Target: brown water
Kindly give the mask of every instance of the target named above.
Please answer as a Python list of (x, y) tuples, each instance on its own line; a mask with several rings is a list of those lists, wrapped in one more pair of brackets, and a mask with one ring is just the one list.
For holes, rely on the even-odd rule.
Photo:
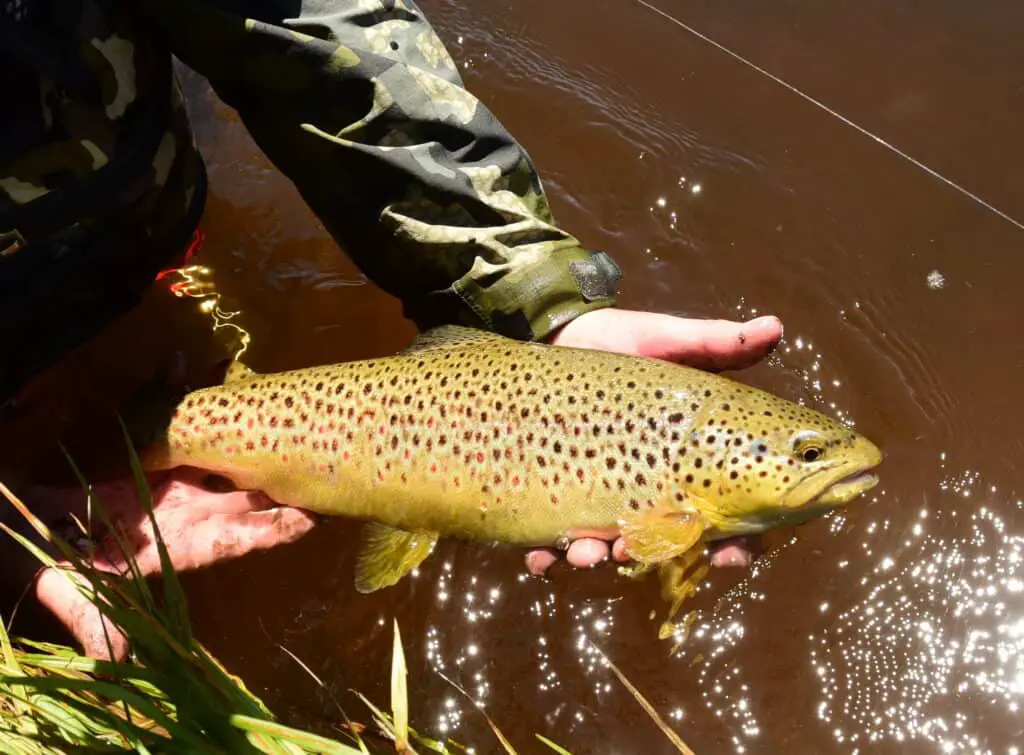
[[(653, 583), (636, 586), (604, 567), (585, 573), (557, 567), (550, 580), (526, 579), (519, 550), (446, 542), (413, 578), (375, 596), (358, 596), (351, 585), (355, 527), (333, 522), (294, 545), (187, 578), (199, 636), (290, 722), (336, 732), (339, 700), (351, 716), (363, 712), (350, 687), (386, 704), (392, 619), (402, 626), (410, 672), (413, 725), (431, 736), (475, 744), (477, 753), (499, 751), (485, 721), (437, 672), (442, 672), (479, 700), (524, 753), (545, 751), (532, 737), (538, 731), (578, 753), (661, 753), (672, 748), (586, 643), (599, 644), (698, 753), (1009, 752), (1024, 736), (1024, 516), (1017, 492), (1024, 412), (1024, 339), (1020, 339), (1024, 232), (863, 135), (635, 2), (432, 0), (422, 3), (472, 87), (526, 146), (539, 165), (559, 221), (591, 247), (612, 253), (624, 270), (621, 306), (700, 316), (779, 315), (787, 327), (780, 352), (740, 378), (849, 418), (887, 452), (880, 489), (845, 514), (770, 537), (768, 553), (750, 571), (719, 571), (692, 604), (702, 612), (679, 656), (670, 658), (647, 614), (662, 607)], [(770, 4), (659, 0), (658, 6), (837, 110), (1017, 218), (1024, 217), (1020, 137), (1024, 118), (1024, 5), (994, 0), (971, 3), (789, 0)], [(219, 288), (241, 305), (255, 338), (249, 357), (256, 369), (271, 370), (394, 352), (413, 335), (395, 303), (366, 281), (334, 246), (289, 185), (254, 148), (233, 114), (190, 77), (191, 105), (213, 182), (203, 260), (214, 267)], [(187, 344), (197, 376), (221, 355), (191, 305), (158, 292), (113, 334), (84, 353), (64, 401), (105, 388), (129, 384), (174, 342)], [(328, 686), (322, 691), (278, 646), (300, 657)]]

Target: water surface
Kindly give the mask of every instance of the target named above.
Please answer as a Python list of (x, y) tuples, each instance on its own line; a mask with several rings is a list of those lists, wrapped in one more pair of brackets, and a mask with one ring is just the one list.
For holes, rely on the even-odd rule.
[[(550, 580), (526, 579), (520, 551), (445, 541), (414, 578), (374, 596), (358, 596), (351, 585), (355, 526), (333, 522), (292, 546), (187, 578), (200, 637), (290, 722), (333, 732), (341, 721), (336, 700), (352, 715), (360, 711), (350, 687), (386, 703), (392, 620), (402, 625), (409, 665), (414, 725), (428, 734), (476, 744), (478, 753), (498, 751), (485, 722), (437, 671), (477, 698), (524, 752), (543, 752), (531, 735), (537, 731), (580, 753), (659, 753), (673, 750), (588, 645), (597, 642), (698, 753), (1011, 752), (1024, 736), (1024, 514), (1017, 496), (1024, 402), (1022, 231), (846, 125), (635, 2), (432, 0), (423, 3), (471, 87), (525, 145), (542, 171), (557, 219), (591, 248), (608, 250), (624, 269), (621, 306), (716, 318), (776, 313), (787, 327), (779, 352), (741, 378), (851, 420), (887, 452), (881, 486), (847, 513), (770, 536), (766, 555), (749, 570), (712, 574), (693, 605), (702, 612), (679, 656), (670, 658), (648, 613), (662, 608), (654, 584), (632, 585), (607, 568), (584, 573), (556, 567)], [(1017, 217), (1024, 217), (1024, 183), (1019, 136), (1024, 119), (1024, 6), (1008, 2), (726, 2), (659, 0), (657, 5)], [(233, 114), (193, 76), (187, 84), (212, 182), (204, 258), (254, 334), (249, 361), (266, 371), (394, 352), (413, 335), (396, 302), (374, 288), (333, 244), (290, 186), (256, 150)], [(112, 337), (88, 351), (94, 364), (126, 365), (126, 383), (176, 340), (186, 339), (196, 376), (221, 356), (198, 315), (182, 302), (157, 293), (117, 331), (142, 346), (130, 354)], [(98, 372), (70, 393), (115, 388)], [(302, 659), (328, 687), (321, 690), (281, 647)]]

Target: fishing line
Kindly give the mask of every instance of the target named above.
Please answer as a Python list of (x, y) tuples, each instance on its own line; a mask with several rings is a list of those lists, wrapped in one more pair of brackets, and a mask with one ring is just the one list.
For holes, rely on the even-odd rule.
[(693, 35), (789, 90), (800, 97), (868, 137), (947, 185), (966, 196), (978, 204), (1001, 217), (1024, 232), (1024, 224), (930, 167), (818, 100), (698, 31), (677, 18), (643, 0), (635, 0), (641, 5), (677, 25)]

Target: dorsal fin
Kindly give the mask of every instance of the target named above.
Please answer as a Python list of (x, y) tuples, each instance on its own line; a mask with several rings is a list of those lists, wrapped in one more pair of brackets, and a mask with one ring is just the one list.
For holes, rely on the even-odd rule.
[(227, 366), (224, 373), (223, 383), (228, 384), (252, 379), (258, 376), (258, 373), (243, 363), (239, 360), (235, 359), (230, 362)]
[(459, 325), (443, 325), (428, 330), (417, 335), (409, 345), (398, 354), (405, 355), (416, 354), (441, 349), (448, 350), (459, 347), (497, 341), (510, 340), (498, 334), (491, 332)]

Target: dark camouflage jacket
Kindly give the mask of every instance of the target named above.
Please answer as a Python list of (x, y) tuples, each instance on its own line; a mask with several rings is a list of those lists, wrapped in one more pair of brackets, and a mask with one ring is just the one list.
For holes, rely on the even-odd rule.
[(0, 0), (0, 85), (4, 109), (0, 124), (0, 393), (129, 307), (187, 242), (203, 209), (206, 182), (171, 67), (172, 54), (206, 77), (220, 97), (237, 111), (261, 149), (290, 179), (339, 244), (374, 282), (404, 302), (406, 314), (420, 326), (453, 321), (488, 328), (522, 339), (541, 339), (584, 311), (612, 305), (618, 269), (604, 254), (592, 254), (555, 224), (538, 176), (526, 152), (462, 83), (452, 59), (417, 6), (403, 0)]

